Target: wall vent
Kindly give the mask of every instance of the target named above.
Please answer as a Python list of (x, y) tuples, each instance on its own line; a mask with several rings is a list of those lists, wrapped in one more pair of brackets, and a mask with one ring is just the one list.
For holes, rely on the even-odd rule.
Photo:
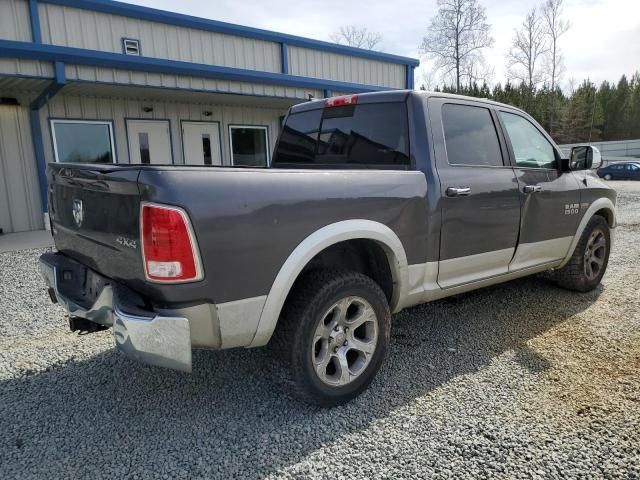
[(140, 56), (140, 44), (139, 40), (126, 38), (122, 38), (123, 49), (123, 54), (128, 55)]

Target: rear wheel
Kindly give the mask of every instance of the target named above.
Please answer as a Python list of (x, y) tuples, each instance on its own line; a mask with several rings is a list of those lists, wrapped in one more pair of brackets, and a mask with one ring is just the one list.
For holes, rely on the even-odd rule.
[(296, 283), (296, 287), (287, 301), (274, 342), (288, 368), (287, 386), (297, 396), (307, 402), (327, 407), (342, 404), (352, 399), (367, 388), (382, 364), (389, 343), (390, 331), (390, 312), (386, 297), (378, 285), (368, 277), (357, 272), (326, 270), (308, 272)]
[(610, 232), (607, 220), (596, 214), (588, 223), (568, 263), (561, 269), (554, 273), (557, 284), (568, 289), (584, 292), (592, 290), (599, 284), (607, 268), (610, 251)]

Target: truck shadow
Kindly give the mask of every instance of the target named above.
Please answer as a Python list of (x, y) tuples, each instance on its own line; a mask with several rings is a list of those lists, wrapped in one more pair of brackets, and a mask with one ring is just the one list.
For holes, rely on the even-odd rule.
[(384, 367), (367, 392), (347, 405), (330, 410), (308, 407), (282, 393), (268, 350), (240, 350), (217, 352), (195, 352), (194, 373), (190, 375), (136, 364), (111, 349), (88, 360), (66, 364), (44, 373), (2, 381), (0, 388), (0, 472), (17, 464), (30, 465), (30, 473), (53, 477), (98, 477), (108, 472), (122, 472), (122, 476), (161, 475), (167, 465), (186, 477), (264, 477), (303, 460), (322, 445), (361, 429), (458, 376), (484, 368), (497, 356), (510, 351), (524, 375), (541, 375), (553, 364), (526, 344), (529, 340), (584, 310), (597, 300), (600, 291), (582, 295), (561, 290), (539, 279), (529, 278), (409, 309), (393, 317), (391, 349)]

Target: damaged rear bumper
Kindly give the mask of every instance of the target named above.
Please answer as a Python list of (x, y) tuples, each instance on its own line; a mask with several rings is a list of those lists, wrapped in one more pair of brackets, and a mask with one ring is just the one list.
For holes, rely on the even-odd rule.
[(112, 327), (116, 346), (128, 356), (145, 363), (190, 372), (192, 368), (192, 346), (189, 319), (179, 315), (173, 316), (170, 311), (165, 311), (161, 314), (141, 307), (136, 304), (131, 291), (103, 277), (77, 262), (63, 255), (55, 253), (45, 253), (40, 258), (40, 270), (49, 288), (52, 298), (66, 308), (71, 317), (79, 317), (105, 327)]

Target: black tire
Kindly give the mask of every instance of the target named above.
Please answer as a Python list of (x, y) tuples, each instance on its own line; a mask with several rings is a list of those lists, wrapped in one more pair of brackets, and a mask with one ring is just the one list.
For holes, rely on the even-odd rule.
[[(557, 284), (564, 288), (580, 292), (587, 292), (593, 290), (599, 285), (608, 265), (611, 244), (610, 237), (610, 230), (607, 222), (601, 215), (595, 215), (589, 221), (577, 244), (572, 256), (568, 263), (561, 269), (554, 272), (554, 278)], [(593, 275), (587, 275), (588, 266), (586, 266), (587, 260), (585, 255), (592, 235), (602, 234), (605, 242), (605, 248), (602, 257), (598, 257), (598, 261), (603, 261), (597, 272), (592, 271)]]
[[(315, 270), (304, 274), (297, 282), (287, 300), (272, 342), (274, 348), (286, 371), (283, 383), (288, 391), (305, 402), (324, 407), (332, 407), (348, 402), (367, 388), (380, 368), (389, 346), (391, 317), (387, 300), (381, 288), (370, 278), (357, 272), (337, 270)], [(327, 319), (334, 314), (327, 312), (343, 298), (347, 303), (349, 298), (365, 300), (375, 313), (376, 335), (375, 350), (361, 362), (364, 366), (354, 379), (343, 385), (329, 385), (322, 380), (314, 365), (315, 346), (314, 341), (318, 342), (317, 330), (322, 322), (327, 326)], [(355, 338), (357, 328), (352, 330), (350, 338)], [(346, 359), (350, 347), (344, 347)], [(327, 356), (335, 355), (335, 361), (339, 362), (336, 353)], [(347, 376), (351, 376), (349, 367)]]
[(612, 175), (610, 174), (605, 174), (603, 178), (608, 181), (611, 180), (612, 180)]

